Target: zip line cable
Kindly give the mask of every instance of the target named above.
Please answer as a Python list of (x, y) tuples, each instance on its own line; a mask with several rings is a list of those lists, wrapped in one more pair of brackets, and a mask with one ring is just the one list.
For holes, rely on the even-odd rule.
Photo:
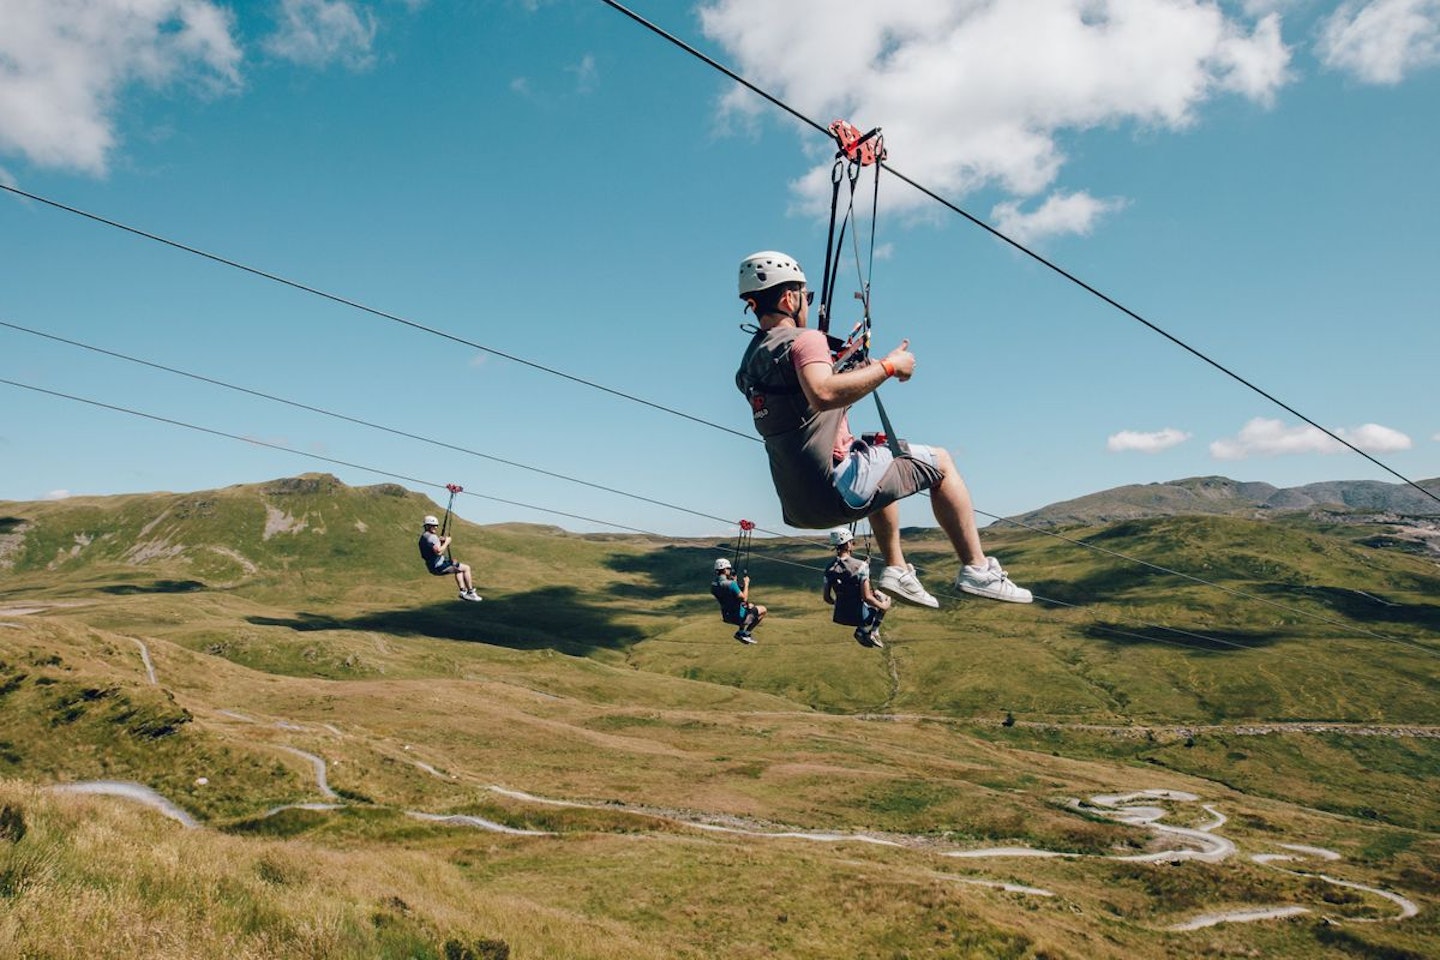
[[(1060, 276), (1130, 317), (1212, 367), (1296, 417), (1426, 496), (1440, 504), (1440, 495), (1431, 492), (1250, 381), (1073, 274), (878, 158), (876, 163), (919, 192), (969, 221)], [(676, 36), (630, 10), (616, 0), (599, 1), (705, 63), (792, 116), (830, 138), (827, 128)]]
[[(485, 453), (454, 444), (390, 427), (315, 406), (45, 332), (0, 319), (2, 327), (259, 398), (427, 444), (573, 483), (706, 519), (728, 524), (734, 521), (686, 507)], [(1293, 615), (1366, 634), (1374, 638), (1394, 642), (1404, 642), (1323, 615), (1302, 610), (1253, 594), (1020, 521), (997, 516), (973, 507), (976, 514), (1099, 553), (1220, 590), (1235, 597), (1258, 602)], [(757, 527), (763, 533), (779, 537), (785, 534)], [(1058, 605), (1075, 606), (1050, 598), (1041, 598)]]
[(530, 360), (400, 316), (277, 274), (132, 226), (0, 182), (0, 189), (49, 206), (212, 261), (297, 290), (508, 360), (624, 399), (750, 440), (759, 438), (723, 425)]
[[(503, 498), (455, 489), (449, 484), (442, 484), (340, 459), (298, 450), (284, 445), (235, 434), (92, 399), (77, 396), (0, 377), (0, 383), (27, 390), (206, 434), (279, 451), (327, 463), (351, 468), (421, 486), (450, 491), (452, 501), (457, 493), (482, 499), (610, 527), (662, 540), (671, 538), (641, 528)], [(1253, 649), (1243, 644), (1164, 625), (1151, 623), (1121, 614), (1118, 619), (1139, 625), (1149, 630), (1167, 632), (1217, 645), (1243, 650)], [(1091, 623), (1088, 628), (1134, 639), (1165, 643), (1186, 647), (1190, 645), (1156, 636), (1132, 633), (1098, 623)], [(1377, 634), (1336, 621), (1325, 621), (1382, 640), (1400, 643), (1433, 655), (1440, 653), (1422, 645)], [(812, 565), (761, 554), (757, 558), (770, 562), (818, 572), (824, 569)], [(1036, 597), (1043, 602), (1080, 610), (1080, 605), (1041, 596)], [(967, 598), (942, 591), (941, 596), (962, 601)], [(1303, 611), (1281, 607), (1302, 616), (1312, 616)], [(5, 326), (16, 328), (13, 324), (0, 321)], [(1082, 545), (1081, 541), (1069, 541)]]
[(0, 326), (78, 348), (274, 402), (409, 439), (581, 485), (707, 519), (729, 524), (734, 520), (696, 511), (685, 507), (489, 454), (454, 444), (427, 437), (227, 382), (41, 331), (0, 319)]
[[(691, 414), (608, 387), (604, 385), (467, 339), (396, 315), (339, 295), (330, 293), (305, 283), (289, 279), (249, 265), (119, 222), (1, 182), (0, 188), (11, 193), (49, 206), (171, 247), (331, 301), (463, 345), (620, 397), (754, 442), (761, 442), (757, 437)], [(962, 209), (917, 183), (882, 161), (876, 162), (918, 190), (981, 227), (1135, 319), (1283, 408), (1364, 457), (1425, 495), (1440, 502), (1440, 498), (1387, 466), (1242, 378), (1165, 331), (1049, 261), (991, 227)], [(225, 386), (270, 399), (411, 438), (434, 443), (474, 455), (586, 485), (610, 492), (728, 523), (733, 521), (696, 512), (692, 510), (580, 480), (447, 444), (429, 440), (389, 428), (357, 420), (317, 408), (273, 397), (239, 387), (117, 354), (110, 353), (114, 356)], [(1085, 542), (1067, 538), (1048, 530), (1030, 527), (1033, 531), (1123, 559), (1170, 573), (1241, 596), (1284, 609), (1299, 616), (1318, 620), (1361, 632), (1378, 639), (1394, 642), (1403, 642), (1303, 611), (1285, 606), (1263, 598), (1233, 590), (1197, 577), (1160, 567), (1119, 552), (1107, 550)], [(611, 0), (600, 0), (724, 73), (739, 83), (828, 136), (828, 130), (740, 76), (684, 42)], [(55, 337), (50, 338), (105, 353), (111, 352)], [(43, 336), (50, 336), (5, 322), (5, 326)], [(979, 514), (997, 519), (1005, 519), (977, 510)], [(529, 509), (539, 509), (526, 504), (515, 504)], [(609, 525), (603, 521), (589, 521)], [(556, 515), (567, 515), (558, 510)], [(1023, 526), (1016, 521), (1005, 521)], [(781, 535), (765, 530), (773, 535)]]
[[(327, 463), (351, 468), (425, 487), (449, 491), (453, 497), (456, 493), (611, 527), (663, 540), (671, 538), (635, 527), (511, 500), (460, 490), (453, 490), (451, 486), (365, 465), (295, 449), (284, 445), (239, 435), (88, 398), (81, 397), (0, 377), (0, 383), (27, 390), (206, 434), (279, 451)], [(1229, 645), (1248, 650), (1241, 644), (1128, 618), (1122, 617), (1147, 628), (1179, 633), (1214, 644)], [(820, 573), (824, 568), (761, 554), (758, 558), (774, 563), (792, 566)], [(1091, 628), (1137, 639), (1170, 642), (1157, 637), (1133, 634), (1094, 623)]]
[[(575, 382), (590, 386), (613, 395), (714, 428), (751, 441), (761, 442), (759, 438), (707, 420), (586, 380), (531, 361), (496, 350), (448, 333), (369, 307), (347, 298), (325, 292), (311, 286), (284, 278), (199, 249), (65, 204), (0, 183), (0, 188), (7, 191), (120, 230), (181, 250), (308, 293), (345, 305), (460, 344), (472, 347)], [(268, 399), (410, 438), (432, 443), (462, 452), (559, 478), (569, 480), (609, 492), (671, 508), (727, 523), (734, 522), (729, 519), (716, 517), (641, 496), (510, 461), (438, 441), (432, 440), (296, 402), (294, 402), (216, 380), (165, 366), (41, 332), (0, 320), (0, 325), (107, 355), (141, 364)], [(1347, 629), (1353, 629), (1378, 639), (1395, 642), (1395, 638), (1387, 637), (1303, 611), (1278, 604), (1274, 601), (1241, 593), (1203, 579), (1161, 567), (1156, 568), (1161, 570), (1224, 590), (1284, 609), (1299, 616), (1343, 626)], [(1026, 527), (1034, 532), (1072, 543), (1099, 552), (1103, 552), (1121, 559), (1151, 567), (1155, 565), (1128, 555), (1069, 538), (1054, 532), (1036, 527)], [(1026, 525), (975, 509), (978, 514), (1022, 526)], [(546, 513), (545, 509), (521, 503), (514, 504)], [(615, 526), (606, 522), (583, 517), (575, 517), (608, 526)], [(141, 413), (135, 415), (170, 422), (175, 422)], [(62, 394), (56, 394), (83, 402), (94, 402), (79, 398), (75, 398)], [(761, 528), (763, 532), (777, 536), (782, 534)], [(632, 528), (621, 527), (650, 535), (661, 536)], [(386, 475), (383, 471), (375, 471), (365, 467), (361, 469)], [(489, 498), (498, 502), (513, 503), (497, 498)], [(549, 511), (564, 516), (569, 516), (560, 511)], [(264, 445), (261, 441), (245, 440)], [(120, 408), (112, 408), (127, 412), (133, 412)], [(1428, 491), (1416, 487), (1429, 495)], [(23, 383), (14, 385), (25, 387)]]
[[(20, 325), (0, 318), (0, 326), (49, 340), (249, 395), (284, 405), (499, 463), (722, 523), (734, 522), (726, 518), (522, 463), (278, 396)], [(1080, 540), (1049, 530), (991, 514), (977, 508), (974, 513), (1119, 559), (1215, 588), (1240, 598), (1256, 601), (1297, 616), (1354, 631), (1387, 642), (1406, 642), (1318, 614), (1296, 608)], [(772, 536), (785, 536), (776, 531), (756, 528)], [(546, 513), (545, 508), (515, 504)], [(655, 536), (663, 536), (627, 527), (622, 528)], [(605, 525), (609, 522), (577, 517)], [(1057, 605), (1063, 602), (1042, 598)], [(139, 416), (151, 417), (147, 414), (135, 412)], [(133, 413), (125, 408), (111, 408)], [(93, 401), (70, 397), (85, 402)]]
[[(318, 454), (299, 450), (280, 444), (230, 433), (182, 421), (8, 379), (0, 377), (0, 383), (15, 387), (194, 431), (300, 456), (339, 466), (347, 467), (425, 487), (448, 491), (447, 485)], [(657, 534), (639, 528), (493, 496), (461, 490), (463, 495), (598, 524), (661, 539), (669, 539)]]

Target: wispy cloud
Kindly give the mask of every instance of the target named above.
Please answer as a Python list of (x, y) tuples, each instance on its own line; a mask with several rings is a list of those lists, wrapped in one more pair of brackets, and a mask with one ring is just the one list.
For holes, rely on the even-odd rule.
[(43, 499), (49, 501), (54, 501), (67, 499), (72, 496), (71, 490), (63, 489), (58, 489), (47, 492)]
[(1145, 453), (1156, 453), (1175, 446), (1188, 440), (1193, 434), (1168, 427), (1159, 431), (1151, 432), (1143, 432), (1123, 430), (1110, 436), (1107, 440), (1107, 451), (1112, 452), (1120, 452), (1133, 451)]
[(274, 56), (310, 67), (323, 67), (337, 62), (353, 70), (367, 70), (374, 62), (373, 45), (377, 28), (374, 16), (346, 0), (283, 0), (277, 30), (263, 42), (263, 48)]
[(1346, 0), (1323, 24), (1317, 50), (1322, 62), (1330, 68), (1349, 72), (1362, 81), (1374, 84), (1397, 84), (1413, 71), (1440, 64), (1440, 0)]
[[(1273, 456), (1299, 454), (1332, 454), (1344, 451), (1345, 447), (1317, 428), (1309, 425), (1286, 426), (1278, 419), (1255, 418), (1246, 423), (1236, 437), (1218, 440), (1210, 444), (1210, 454), (1218, 460), (1237, 460), (1255, 456)], [(1412, 445), (1411, 439), (1402, 432), (1377, 424), (1369, 423), (1353, 429), (1335, 429), (1334, 433), (1361, 450), (1372, 453), (1392, 452), (1409, 449)]]
[(144, 3), (98, 0), (82, 3), (47, 0), (7, 0), (0, 30), (0, 152), (19, 154), (39, 166), (65, 168), (102, 175), (118, 139), (114, 117), (122, 92), (134, 84), (156, 89), (187, 83), (208, 96), (239, 89), (241, 50), (232, 35), (232, 15), (225, 7), (207, 0), (150, 0)]
[(1084, 192), (1066, 194), (1053, 192), (1037, 209), (1030, 212), (1022, 212), (1018, 201), (1001, 202), (992, 209), (991, 218), (997, 229), (1019, 242), (1026, 243), (1048, 236), (1065, 234), (1088, 235), (1101, 215), (1123, 208), (1127, 203), (1122, 199), (1099, 200)]
[(566, 69), (575, 75), (575, 89), (578, 94), (589, 94), (593, 92), (599, 79), (594, 55), (586, 53), (579, 63)]
[[(1193, 126), (1204, 103), (1229, 93), (1266, 105), (1290, 79), (1290, 51), (1281, 38), (1279, 13), (1251, 2), (1251, 13), (1206, 0), (1141, 0), (1105, 4), (1065, 0), (1001, 3), (912, 0), (896, 3), (843, 0), (776, 3), (771, 0), (713, 0), (699, 8), (704, 35), (723, 46), (741, 73), (811, 117), (847, 116), (860, 127), (883, 125), (891, 155), (907, 174), (952, 197), (997, 187), (1016, 202), (1051, 194), (1037, 212), (1024, 217), (1016, 204), (1008, 213), (1032, 235), (1085, 228), (1111, 204), (1081, 192), (1057, 193), (1056, 181), (1067, 160), (1059, 141), (1066, 132), (1125, 124), (1176, 129)], [(795, 188), (809, 207), (828, 209), (830, 163), (827, 158), (796, 181)], [(727, 116), (755, 116), (768, 109), (756, 96), (738, 87), (722, 101)], [(924, 203), (919, 195), (896, 194), (895, 205)]]

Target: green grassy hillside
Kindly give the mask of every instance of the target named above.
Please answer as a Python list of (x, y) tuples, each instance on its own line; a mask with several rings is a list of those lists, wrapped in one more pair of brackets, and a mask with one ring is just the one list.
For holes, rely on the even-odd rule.
[[(452, 580), (425, 575), (413, 544), (431, 500), (390, 485), (353, 490), (322, 474), (216, 491), (0, 505), (0, 955), (59, 957), (465, 957), (1162, 957), (1185, 956), (1426, 957), (1440, 952), (1440, 804), (1432, 789), (1440, 761), (1440, 568), (1367, 526), (1180, 516), (1065, 531), (1068, 541), (1025, 531), (986, 530), (987, 545), (1042, 601), (1023, 607), (944, 595), (940, 611), (899, 608), (887, 619), (885, 650), (860, 649), (818, 600), (823, 551), (804, 541), (762, 542), (751, 564), (755, 597), (772, 608), (753, 648), (733, 642), (706, 590), (718, 542), (571, 535), (551, 527), (456, 525), (457, 556), (475, 565), (484, 604), (456, 602)], [(1189, 839), (1118, 820), (1104, 795), (1165, 789), (1163, 824), (1200, 831)], [(56, 785), (124, 781), (152, 789), (200, 825), (190, 830), (133, 800), (56, 792)], [(933, 590), (955, 572), (942, 542), (919, 533), (906, 547)], [(1285, 918), (1171, 929), (1235, 910), (1305, 909)], [(1236, 847), (1171, 863), (1124, 859), (1175, 848), (1203, 852), (1208, 834)]]

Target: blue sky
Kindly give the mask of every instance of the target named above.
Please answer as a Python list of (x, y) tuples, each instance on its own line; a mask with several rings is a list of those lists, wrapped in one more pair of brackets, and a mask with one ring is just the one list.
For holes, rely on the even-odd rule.
[[(759, 248), (791, 251), (819, 282), (829, 142), (596, 0), (474, 2), (8, 0), (0, 9), (0, 181), (747, 433), (748, 412), (731, 379), (746, 339), (733, 280), (739, 258)], [(955, 0), (635, 3), (631, 7), (815, 118), (884, 126), (891, 164), (1418, 481), (1439, 475), (1440, 245), (1440, 2), (1429, 0), (1195, 2), (1191, 0)], [(724, 518), (783, 530), (760, 445), (8, 194), (0, 195), (0, 320)], [(1120, 484), (1214, 474), (1287, 486), (1330, 479), (1395, 479), (1350, 451), (1336, 452), (1297, 419), (892, 178), (882, 180), (873, 294), (877, 350), (909, 338), (920, 365), (912, 382), (886, 386), (885, 402), (901, 434), (953, 450), (982, 512), (1003, 516)], [(724, 534), (722, 523), (219, 389), (0, 327), (0, 377), (470, 491), (662, 533)], [(210, 488), (324, 469), (357, 486), (387, 478), (0, 385), (0, 500)], [(477, 523), (517, 520), (602, 529), (548, 513), (465, 497), (458, 510)], [(929, 524), (927, 504), (906, 505), (905, 523)], [(873, 425), (873, 407), (858, 407), (856, 427)]]

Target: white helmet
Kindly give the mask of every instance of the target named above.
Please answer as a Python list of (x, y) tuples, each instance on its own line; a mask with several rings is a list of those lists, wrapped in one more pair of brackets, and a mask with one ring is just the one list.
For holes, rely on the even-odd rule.
[(852, 533), (848, 528), (842, 527), (833, 529), (829, 533), (829, 542), (832, 547), (838, 547), (848, 544), (853, 541), (854, 537)]
[(439, 526), (439, 521), (434, 515), (426, 515), (423, 521), (423, 526)]
[(730, 570), (732, 566), (730, 561), (722, 557), (714, 561), (714, 571), (717, 573)]
[(753, 293), (784, 283), (792, 282), (805, 283), (806, 277), (797, 262), (786, 254), (775, 251), (760, 251), (747, 257), (740, 263), (738, 287), (739, 295), (742, 299)]

